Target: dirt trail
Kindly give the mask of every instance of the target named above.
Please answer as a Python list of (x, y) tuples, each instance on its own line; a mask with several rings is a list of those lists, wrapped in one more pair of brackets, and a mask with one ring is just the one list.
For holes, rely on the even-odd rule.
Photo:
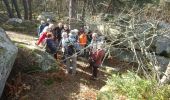
[[(78, 64), (77, 71), (77, 72), (75, 76), (67, 75), (64, 73), (65, 69), (63, 65), (61, 64), (59, 65), (60, 69), (59, 71), (53, 72), (40, 72), (28, 74), (29, 73), (21, 73), (20, 77), (21, 79), (21, 83), (24, 84), (24, 88), (27, 88), (17, 95), (20, 100), (96, 100), (97, 96), (97, 92), (101, 89), (101, 87), (105, 85), (105, 82), (108, 74), (103, 72), (104, 71), (100, 70), (99, 75), (99, 80), (93, 81), (95, 80), (91, 80), (91, 69), (87, 67), (87, 63), (82, 61), (78, 61), (77, 64)], [(11, 39), (17, 43), (25, 44), (35, 46), (35, 37), (29, 35), (13, 32), (7, 31), (7, 33)]]

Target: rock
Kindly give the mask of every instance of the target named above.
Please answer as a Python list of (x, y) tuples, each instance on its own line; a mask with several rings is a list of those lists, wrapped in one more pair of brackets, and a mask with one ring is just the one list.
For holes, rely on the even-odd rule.
[(155, 47), (156, 45), (156, 53), (162, 55), (163, 56), (170, 57), (170, 40), (168, 38), (164, 37), (159, 37), (156, 42)]
[(47, 71), (52, 69), (56, 69), (58, 66), (56, 60), (53, 56), (43, 50), (38, 48), (34, 46), (32, 46), (25, 44), (15, 44), (18, 46), (20, 54), (18, 54), (17, 59), (16, 58), (17, 62), (23, 62), (22, 64), (24, 65), (21, 65), (21, 63), (18, 64), (21, 66), (23, 66), (24, 69), (22, 70), (32, 67), (37, 67), (44, 71)]
[(6, 34), (4, 30), (0, 28), (0, 95), (1, 97), (5, 84), (7, 79), (10, 73), (12, 68), (17, 55), (18, 50), (16, 46), (14, 45)]
[(35, 59), (37, 59), (36, 63), (38, 63), (38, 65), (42, 70), (47, 71), (49, 70), (57, 67), (57, 63), (55, 59), (50, 55), (46, 52), (42, 52), (38, 54), (36, 54)]
[[(115, 57), (121, 61), (136, 63), (137, 63), (137, 60), (136, 60), (133, 52), (131, 51), (125, 50), (114, 48), (112, 46), (111, 50), (111, 54)], [(156, 65), (157, 66), (154, 66), (157, 72), (159, 73), (160, 77), (161, 77), (166, 70), (168, 65), (170, 61), (170, 59), (168, 58), (163, 57), (159, 56), (154, 57), (153, 55), (150, 55), (150, 58), (148, 55), (148, 59), (150, 59), (150, 62), (153, 63), (157, 62)], [(141, 52), (137, 52), (138, 57), (141, 57), (142, 56)], [(151, 60), (154, 59), (154, 61)]]
[(170, 27), (170, 24), (164, 22), (160, 22), (158, 26), (162, 31), (168, 31), (166, 32), (162, 35), (157, 37), (156, 40), (155, 46), (156, 48), (156, 53), (166, 57), (170, 57), (170, 38), (169, 40), (170, 35), (169, 31)]
[[(133, 52), (131, 51), (120, 49), (112, 47), (110, 51), (111, 51), (111, 55), (115, 57), (121, 61), (130, 62), (137, 62), (137, 60), (136, 60)], [(138, 54), (139, 56), (139, 53)]]
[(15, 24), (16, 23), (20, 23), (20, 24), (24, 21), (22, 19), (16, 18), (11, 18), (6, 22), (8, 23)]

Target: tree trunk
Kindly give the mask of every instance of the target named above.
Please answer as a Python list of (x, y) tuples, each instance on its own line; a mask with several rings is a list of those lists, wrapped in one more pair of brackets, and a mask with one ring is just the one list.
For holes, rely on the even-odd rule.
[(96, 0), (91, 0), (92, 11), (92, 15), (94, 15), (96, 13), (96, 9), (95, 6)]
[(23, 0), (24, 12), (24, 19), (27, 20), (28, 20), (28, 1), (27, 0)]
[(20, 11), (18, 7), (17, 0), (12, 0), (12, 2), (14, 6), (17, 13), (18, 18), (22, 19), (21, 18), (21, 16)]
[(13, 18), (14, 16), (13, 12), (12, 11), (8, 0), (3, 0), (4, 3), (6, 7), (8, 14), (9, 18)]
[(75, 21), (76, 15), (75, 10), (75, 6), (76, 0), (69, 0), (69, 28), (72, 29), (74, 24), (76, 23), (72, 23)]
[(82, 21), (84, 25), (85, 22), (85, 10), (87, 2), (87, 0), (84, 0), (84, 3), (82, 13)]
[(29, 20), (32, 20), (32, 0), (28, 0), (29, 10)]
[(113, 3), (112, 4), (113, 0), (110, 0), (109, 6), (107, 7), (106, 12), (107, 13), (109, 13), (112, 5)]

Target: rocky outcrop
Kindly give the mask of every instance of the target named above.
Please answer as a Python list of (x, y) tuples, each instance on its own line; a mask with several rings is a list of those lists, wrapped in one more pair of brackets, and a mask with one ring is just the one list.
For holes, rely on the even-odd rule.
[(5, 84), (7, 79), (10, 73), (12, 68), (17, 55), (18, 50), (17, 48), (11, 41), (6, 34), (4, 30), (0, 28), (0, 95), (1, 97)]
[(58, 67), (58, 65), (56, 59), (54, 59), (54, 57), (48, 53), (43, 50), (44, 49), (39, 49), (38, 47), (30, 45), (17, 43), (16, 44), (18, 47), (20, 53), (18, 54), (15, 65), (16, 66), (18, 65), (23, 67), (20, 68), (18, 68), (27, 72), (27, 69), (34, 68), (32, 69), (37, 68), (41, 70), (39, 71), (47, 71), (53, 69), (57, 69)]

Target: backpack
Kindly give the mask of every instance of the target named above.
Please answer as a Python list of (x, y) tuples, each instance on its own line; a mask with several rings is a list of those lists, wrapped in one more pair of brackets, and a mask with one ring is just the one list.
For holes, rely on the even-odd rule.
[(65, 47), (66, 51), (65, 49), (67, 55), (71, 56), (76, 53), (76, 49), (73, 43), (72, 44), (70, 40), (66, 49)]
[(74, 45), (69, 45), (67, 51), (68, 49), (68, 55), (71, 56), (75, 53), (76, 53), (76, 49), (75, 49)]

